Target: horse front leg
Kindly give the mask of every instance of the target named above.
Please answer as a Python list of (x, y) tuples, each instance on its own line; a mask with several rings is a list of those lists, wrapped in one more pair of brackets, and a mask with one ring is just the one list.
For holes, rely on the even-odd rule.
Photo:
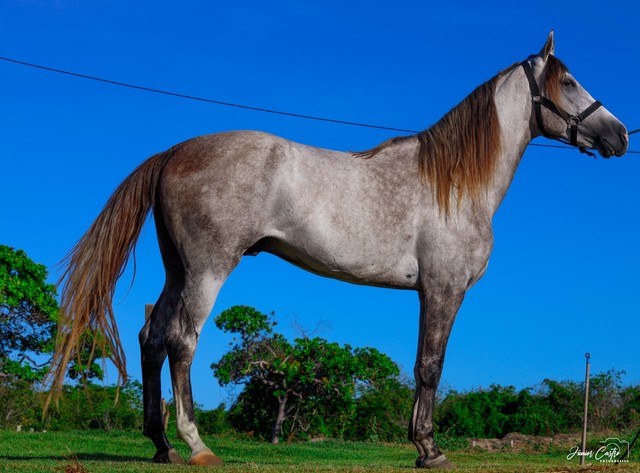
[(417, 448), (419, 456), (416, 462), (416, 467), (431, 468), (449, 468), (454, 467), (438, 448), (434, 439), (433, 413), (435, 404), (435, 398), (443, 367), (447, 342), (455, 317), (464, 297), (464, 290), (455, 290), (448, 286), (443, 288), (430, 288), (429, 293), (420, 294), (421, 307), (419, 336), (417, 357), (414, 371), (416, 382), (416, 390), (412, 417), (409, 429), (409, 438)]
[(167, 308), (165, 298), (161, 296), (153, 311), (140, 332), (139, 337), (141, 352), (143, 387), (144, 430), (143, 434), (151, 439), (156, 449), (153, 461), (159, 463), (167, 463), (184, 464), (183, 460), (167, 439), (164, 427), (161, 403), (161, 370), (167, 354), (164, 342), (164, 322)]

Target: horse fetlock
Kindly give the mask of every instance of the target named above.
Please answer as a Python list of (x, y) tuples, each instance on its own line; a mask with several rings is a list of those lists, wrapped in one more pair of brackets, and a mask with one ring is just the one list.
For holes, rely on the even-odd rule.
[(155, 456), (153, 457), (152, 461), (155, 463), (162, 463), (181, 464), (185, 464), (185, 463), (181, 456), (177, 452), (174, 448), (170, 448), (170, 449), (164, 452), (157, 452)]
[(428, 428), (424, 427), (415, 431), (414, 432), (414, 437), (412, 440), (418, 451), (419, 455), (416, 461), (416, 466), (422, 468), (449, 468), (452, 466), (445, 466), (445, 460), (448, 464), (448, 461), (443, 453), (438, 448), (434, 440), (432, 428)]
[(445, 455), (441, 454), (435, 458), (431, 458), (424, 456), (420, 456), (416, 461), (416, 467), (420, 468), (441, 469), (452, 469), (456, 467), (447, 459)]

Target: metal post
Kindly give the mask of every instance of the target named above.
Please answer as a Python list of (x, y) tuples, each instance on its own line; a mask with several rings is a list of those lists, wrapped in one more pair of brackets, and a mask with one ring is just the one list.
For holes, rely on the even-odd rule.
[(588, 404), (589, 393), (590, 361), (590, 353), (585, 353), (586, 363), (585, 388), (584, 403), (583, 424), (582, 435), (582, 439), (581, 452), (579, 464), (584, 465), (585, 461), (585, 457), (587, 438), (587, 426)]

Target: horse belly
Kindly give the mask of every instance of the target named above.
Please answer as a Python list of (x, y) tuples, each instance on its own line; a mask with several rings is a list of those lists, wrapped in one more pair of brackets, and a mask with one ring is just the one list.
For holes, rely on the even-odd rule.
[(418, 264), (416, 258), (409, 252), (386, 251), (381, 246), (377, 250), (359, 251), (355, 246), (345, 247), (335, 247), (325, 242), (319, 242), (317, 233), (314, 238), (301, 238), (305, 244), (275, 238), (267, 238), (258, 243), (254, 249), (254, 253), (264, 251), (277, 256), (303, 269), (319, 275), (356, 284), (405, 289), (415, 289), (418, 281)]

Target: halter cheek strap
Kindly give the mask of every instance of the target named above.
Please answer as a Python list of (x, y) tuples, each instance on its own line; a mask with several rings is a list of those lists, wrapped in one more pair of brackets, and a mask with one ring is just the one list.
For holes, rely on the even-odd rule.
[[(521, 63), (529, 83), (532, 98), (532, 102), (537, 126), (543, 136), (565, 142), (573, 146), (578, 147), (577, 143), (578, 127), (585, 119), (603, 105), (597, 100), (576, 116), (569, 113), (560, 106), (541, 94), (531, 67), (530, 62), (526, 60)], [(542, 117), (542, 105), (564, 120), (567, 124), (569, 140), (567, 141), (561, 137), (550, 134), (545, 128)], [(596, 156), (583, 147), (579, 147), (580, 151), (591, 156)]]

